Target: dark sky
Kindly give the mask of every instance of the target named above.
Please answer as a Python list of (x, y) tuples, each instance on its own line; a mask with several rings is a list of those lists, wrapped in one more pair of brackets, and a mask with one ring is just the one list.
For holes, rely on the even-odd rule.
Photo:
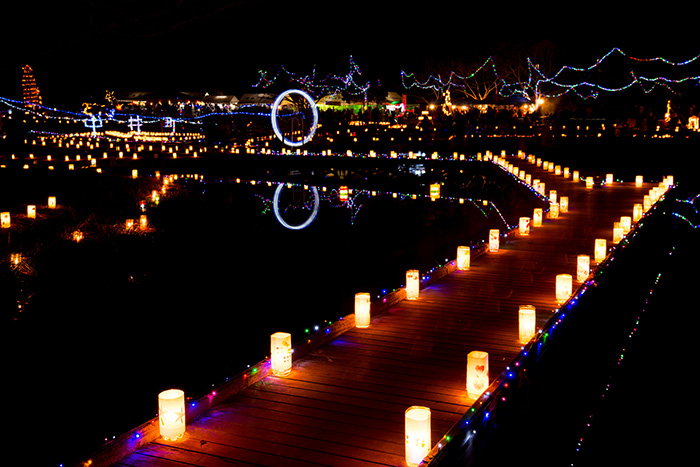
[(466, 1), (392, 2), (360, 0), (349, 2), (318, 1), (136, 0), (73, 0), (52, 2), (45, 6), (27, 1), (18, 6), (0, 6), (3, 23), (3, 59), (0, 65), (0, 96), (19, 98), (21, 68), (26, 62), (33, 67), (46, 104), (61, 103), (110, 90), (161, 90), (247, 92), (258, 79), (258, 68), (274, 72), (281, 65), (305, 75), (316, 65), (319, 75), (348, 73), (351, 54), (369, 81), (381, 80), (393, 87), (401, 70), (417, 71), (426, 60), (479, 56), (496, 43), (517, 44), (545, 39), (555, 42), (561, 56), (570, 57), (571, 64), (589, 65), (614, 46), (639, 56), (661, 55), (684, 60), (700, 53), (700, 47), (690, 40), (694, 14), (677, 5), (666, 13), (635, 5), (613, 8), (606, 4), (576, 3), (551, 7), (530, 2), (520, 8), (489, 1), (476, 8)]

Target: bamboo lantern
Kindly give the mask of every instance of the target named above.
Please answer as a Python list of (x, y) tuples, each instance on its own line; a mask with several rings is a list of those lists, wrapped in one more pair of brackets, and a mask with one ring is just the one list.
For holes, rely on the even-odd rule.
[(624, 232), (620, 222), (616, 222), (614, 223), (613, 232), (613, 240), (612, 238), (613, 243), (619, 243), (622, 239)]
[(3, 212), (1, 213), (0, 214), (0, 227), (3, 228), (10, 228), (11, 225), (10, 212)]
[(569, 297), (572, 293), (572, 276), (569, 274), (558, 274), (556, 277), (556, 300), (560, 303), (564, 303)]
[(532, 223), (533, 227), (541, 227), (542, 225), (542, 217), (543, 215), (542, 208), (534, 208), (533, 215), (533, 221)]
[(606, 239), (596, 239), (595, 241), (594, 258), (597, 263), (601, 263), (607, 255), (607, 243)]
[(519, 305), (519, 340), (522, 345), (526, 344), (534, 337), (536, 330), (536, 308), (531, 305)]
[(590, 273), (590, 259), (589, 255), (584, 255), (582, 254), (577, 256), (577, 281), (582, 282), (586, 280)]
[(623, 230), (623, 234), (627, 234), (631, 229), (632, 218), (629, 216), (621, 216), (620, 221), (620, 225)]
[(419, 282), (420, 278), (418, 270), (413, 269), (406, 272), (406, 298), (409, 300), (416, 300), (419, 295)]
[(55, 196), (52, 196), (48, 197), (48, 208), (53, 209), (57, 208), (56, 207), (56, 198)]
[(440, 198), (440, 184), (436, 183), (430, 185), (430, 199), (434, 201), (439, 198)]
[(643, 214), (643, 207), (641, 203), (635, 203), (633, 209), (633, 214), (632, 218), (633, 222), (637, 222), (642, 218)]
[(457, 249), (457, 266), (459, 270), (466, 270), (470, 269), (470, 247), (466, 246), (459, 246)]
[(519, 220), (519, 231), (520, 235), (524, 236), (528, 236), (530, 232), (530, 218), (528, 217), (520, 217)]
[(405, 412), (405, 456), (406, 464), (410, 467), (415, 467), (419, 465), (428, 454), (431, 448), (431, 413), (429, 407), (417, 406), (411, 406)]
[(497, 229), (491, 229), (489, 232), (489, 251), (496, 252), (499, 250), (499, 230)]
[(370, 324), (370, 293), (355, 293), (355, 326), (358, 328), (368, 328)]
[(637, 175), (635, 179), (635, 183), (636, 187), (641, 187), (643, 184), (643, 176), (641, 175)]
[(291, 373), (292, 363), (292, 355), (291, 334), (284, 332), (277, 332), (271, 335), (271, 368), (273, 375), (280, 377), (286, 376)]
[(467, 357), (466, 386), (468, 395), (471, 399), (475, 399), (479, 398), (489, 385), (489, 376), (488, 353), (483, 351), (479, 351), (475, 350), (470, 352)]
[(550, 202), (549, 218), (555, 219), (559, 217), (559, 204), (555, 202), (552, 202), (551, 204)]
[(36, 206), (34, 205), (28, 205), (27, 208), (27, 217), (33, 219), (36, 217)]
[(160, 435), (167, 440), (176, 440), (184, 436), (186, 423), (185, 416), (185, 402), (184, 391), (177, 389), (170, 389), (160, 393), (158, 397)]
[(568, 212), (568, 196), (561, 196), (560, 199), (559, 203), (560, 207), (560, 213), (564, 213)]

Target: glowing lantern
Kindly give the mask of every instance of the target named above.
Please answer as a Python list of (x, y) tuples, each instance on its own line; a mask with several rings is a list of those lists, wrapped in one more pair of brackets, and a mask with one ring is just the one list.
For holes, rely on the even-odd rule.
[(134, 179), (138, 178), (138, 170), (136, 169), (132, 169), (132, 178)]
[(126, 231), (132, 228), (133, 228), (134, 224), (134, 220), (132, 219), (126, 219), (125, 224)]
[(459, 270), (468, 270), (470, 267), (470, 248), (467, 246), (459, 246), (457, 249), (457, 266)]
[(635, 179), (635, 184), (637, 187), (641, 187), (643, 184), (643, 176), (641, 175), (637, 175)]
[(559, 204), (554, 202), (552, 202), (551, 204), (550, 202), (549, 218), (555, 219), (559, 217)]
[(577, 255), (577, 281), (582, 282), (586, 280), (590, 273), (590, 259), (589, 255)]
[(555, 203), (557, 202), (557, 191), (552, 189), (551, 189), (549, 194), (550, 202)]
[(370, 293), (355, 293), (355, 326), (358, 328), (368, 328), (370, 324)]
[(431, 448), (431, 413), (429, 408), (421, 406), (411, 406), (405, 412), (405, 459), (408, 466), (413, 467), (418, 466), (428, 454)]
[(527, 236), (529, 235), (530, 231), (530, 218), (528, 217), (520, 217), (519, 222), (519, 231), (520, 235)]
[(48, 208), (53, 209), (57, 208), (56, 207), (56, 198), (55, 196), (52, 196), (48, 197)]
[(652, 205), (651, 198), (649, 195), (644, 195), (643, 200), (643, 209), (645, 212), (649, 210), (650, 209)]
[(606, 239), (596, 239), (595, 241), (594, 258), (597, 263), (603, 262), (607, 254), (607, 243)]
[(529, 342), (535, 334), (536, 328), (536, 308), (531, 305), (519, 305), (519, 342), (524, 345)]
[(578, 170), (574, 170), (572, 173), (572, 179), (574, 182), (578, 182), (580, 177), (580, 174)]
[(560, 303), (564, 303), (569, 297), (572, 293), (572, 276), (569, 274), (560, 274), (556, 276), (556, 300)]
[(492, 229), (490, 230), (489, 231), (489, 251), (496, 252), (499, 250), (499, 230), (497, 229)]
[(434, 201), (435, 200), (439, 198), (440, 198), (440, 184), (436, 183), (437, 184), (431, 184), (430, 187), (430, 199)]
[(271, 368), (273, 375), (280, 377), (289, 375), (291, 373), (292, 361), (292, 355), (291, 334), (284, 332), (277, 332), (271, 335)]
[(184, 391), (177, 389), (172, 389), (161, 392), (158, 397), (160, 435), (167, 440), (176, 440), (184, 436), (186, 423), (185, 416), (185, 402)]
[(341, 202), (345, 202), (348, 200), (349, 196), (348, 187), (346, 186), (341, 186), (339, 190), (339, 198)]
[(77, 230), (73, 232), (72, 237), (75, 242), (79, 242), (84, 238), (83, 233), (79, 230)]
[(559, 205), (560, 211), (561, 212), (563, 213), (568, 212), (568, 196), (561, 196), (559, 201)]
[(10, 214), (9, 212), (4, 212), (0, 213), (0, 227), (3, 228), (10, 228), (11, 225)]
[(143, 214), (140, 217), (140, 226), (142, 229), (146, 229), (148, 225), (147, 215)]
[(541, 227), (542, 225), (542, 218), (543, 214), (542, 208), (534, 208), (533, 213), (533, 221), (532, 223), (533, 227)]
[(627, 234), (631, 229), (632, 218), (629, 216), (621, 216), (620, 221), (620, 225), (623, 230), (623, 234)]
[(616, 222), (614, 223), (613, 232), (613, 240), (612, 238), (613, 243), (619, 243), (622, 239), (624, 233), (623, 229), (620, 224), (620, 222)]
[(642, 218), (643, 214), (643, 207), (641, 203), (635, 203), (633, 209), (633, 214), (632, 218), (633, 222), (637, 222)]
[(594, 180), (593, 177), (590, 176), (586, 178), (586, 188), (593, 188), (594, 184)]
[(32, 219), (36, 217), (36, 206), (34, 205), (28, 205), (27, 208), (27, 217)]
[(420, 278), (418, 270), (413, 269), (406, 272), (406, 298), (409, 300), (414, 300), (418, 298), (419, 294), (419, 282)]
[(475, 399), (479, 398), (489, 385), (489, 374), (488, 353), (483, 351), (475, 351), (470, 352), (467, 357), (466, 382), (466, 387), (469, 398)]
[(606, 175), (606, 185), (611, 185), (613, 182), (613, 174), (609, 173), (607, 174)]

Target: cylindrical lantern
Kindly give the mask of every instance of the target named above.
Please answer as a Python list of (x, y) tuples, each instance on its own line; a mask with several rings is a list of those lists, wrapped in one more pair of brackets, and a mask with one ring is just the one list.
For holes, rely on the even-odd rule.
[(11, 225), (10, 212), (3, 212), (1, 213), (0, 214), (0, 227), (3, 228), (10, 228)]
[(532, 223), (533, 227), (541, 227), (542, 225), (542, 215), (543, 217), (542, 211), (543, 213), (542, 208), (534, 208), (533, 213), (533, 219)]
[(622, 239), (624, 232), (622, 227), (619, 222), (614, 222), (613, 231), (613, 240), (612, 238), (613, 243), (619, 243)]
[(577, 281), (584, 282), (588, 277), (590, 273), (590, 259), (589, 255), (582, 255), (577, 255)]
[(641, 187), (643, 184), (643, 176), (641, 175), (637, 175), (635, 179), (635, 183), (637, 187)]
[(648, 195), (644, 195), (643, 200), (643, 208), (644, 212), (648, 211), (651, 207), (652, 206), (651, 197)]
[(591, 176), (590, 176), (586, 178), (586, 188), (593, 188), (594, 184), (594, 178)]
[(549, 198), (551, 203), (557, 203), (557, 191), (553, 189), (551, 189), (549, 193)]
[(574, 170), (572, 173), (572, 179), (574, 182), (578, 182), (580, 177), (580, 174), (578, 170)]
[(148, 225), (147, 217), (145, 214), (141, 214), (143, 215), (140, 215), (140, 226), (142, 229), (146, 229)]
[(406, 298), (409, 300), (414, 300), (418, 298), (420, 285), (419, 282), (420, 280), (419, 271), (414, 269), (406, 271)]
[(418, 466), (428, 454), (431, 448), (431, 413), (429, 407), (417, 406), (411, 406), (405, 412), (405, 459), (408, 466), (413, 467)]
[(479, 351), (475, 350), (470, 352), (467, 357), (466, 382), (466, 387), (468, 395), (471, 399), (476, 399), (480, 397), (482, 393), (486, 390), (489, 384), (489, 376), (488, 353), (483, 351)]
[(595, 261), (599, 263), (603, 261), (607, 255), (607, 243), (606, 239), (596, 239), (595, 242), (594, 257)]
[(624, 234), (627, 234), (631, 229), (632, 218), (629, 216), (621, 216), (620, 221), (620, 225), (622, 229)]
[(563, 303), (569, 298), (572, 293), (572, 276), (569, 274), (560, 274), (556, 276), (556, 299), (558, 303)]
[(132, 169), (132, 178), (136, 179), (137, 177), (138, 179), (138, 170), (136, 169)]
[(527, 236), (529, 235), (530, 231), (530, 218), (528, 217), (520, 217), (519, 222), (519, 231), (520, 235)]
[(499, 230), (497, 229), (491, 229), (489, 232), (489, 251), (496, 252), (499, 250)]
[(536, 330), (536, 308), (531, 305), (519, 305), (519, 342), (524, 345), (529, 342), (535, 334)]
[(569, 205), (568, 200), (568, 196), (561, 196), (560, 199), (559, 203), (560, 207), (560, 212), (564, 213), (568, 212), (568, 207)]
[(358, 328), (368, 328), (370, 324), (370, 302), (371, 302), (369, 293), (355, 293), (355, 326)]
[(457, 251), (457, 266), (459, 270), (468, 270), (470, 267), (470, 247), (466, 246), (458, 246)]
[(435, 200), (439, 198), (440, 198), (440, 183), (430, 184), (430, 196), (431, 200)]
[(56, 208), (56, 198), (55, 196), (51, 196), (49, 197), (48, 198), (48, 208), (52, 209)]
[(27, 217), (32, 219), (36, 217), (36, 206), (34, 205), (28, 205), (27, 208)]
[(339, 190), (339, 198), (341, 202), (345, 202), (347, 201), (349, 197), (349, 193), (348, 188), (347, 186), (341, 186)]
[(613, 174), (609, 173), (607, 174), (606, 175), (606, 185), (611, 185), (613, 182)]
[(185, 402), (184, 391), (177, 389), (171, 389), (161, 392), (158, 397), (159, 411), (159, 424), (161, 436), (167, 440), (176, 440), (184, 436), (186, 423), (185, 416)]
[(635, 203), (633, 209), (633, 214), (632, 218), (633, 222), (637, 222), (642, 218), (643, 214), (643, 205), (640, 203)]
[(277, 332), (271, 335), (271, 368), (273, 375), (280, 377), (289, 375), (292, 367), (292, 355), (291, 334), (284, 332)]
[(559, 204), (554, 202), (552, 202), (551, 204), (550, 202), (549, 218), (555, 219), (559, 217)]

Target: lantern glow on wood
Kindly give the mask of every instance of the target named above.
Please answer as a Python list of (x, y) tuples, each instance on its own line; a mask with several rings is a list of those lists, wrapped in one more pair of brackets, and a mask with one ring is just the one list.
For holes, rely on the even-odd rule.
[(596, 239), (595, 241), (594, 258), (596, 262), (600, 263), (605, 259), (607, 252), (607, 243), (606, 239)]
[(405, 412), (405, 459), (408, 466), (413, 467), (418, 466), (428, 454), (431, 448), (431, 413), (429, 407), (417, 406), (411, 406)]
[(368, 328), (370, 324), (370, 302), (371, 302), (369, 293), (355, 293), (355, 326), (358, 328)]
[(530, 232), (530, 218), (528, 217), (520, 217), (519, 220), (519, 231), (520, 235), (524, 236), (528, 236)]
[(519, 340), (522, 345), (526, 344), (534, 337), (536, 330), (536, 308), (531, 305), (519, 305)]
[(489, 232), (489, 251), (496, 252), (499, 250), (499, 230), (497, 229), (491, 229)]
[(0, 227), (3, 228), (10, 228), (11, 225), (10, 212), (3, 212), (1, 213), (0, 214)]
[(572, 276), (569, 274), (560, 274), (556, 276), (556, 300), (560, 303), (564, 303), (569, 297), (572, 293)]
[(532, 225), (535, 227), (541, 227), (542, 225), (542, 208), (534, 208), (533, 213), (533, 220)]
[(176, 440), (184, 436), (186, 423), (185, 416), (185, 404), (184, 391), (177, 389), (171, 389), (161, 392), (158, 397), (159, 409), (159, 421), (160, 433), (163, 438), (167, 440)]
[(419, 292), (420, 284), (419, 286), (420, 276), (418, 270), (413, 269), (406, 272), (406, 299), (411, 300), (416, 300), (419, 296)]
[(466, 382), (466, 387), (469, 398), (478, 399), (487, 388), (489, 384), (489, 375), (488, 352), (480, 351), (475, 350), (470, 352), (467, 357)]
[(459, 270), (468, 270), (470, 267), (470, 247), (466, 246), (459, 246), (457, 249), (457, 266)]
[(292, 363), (292, 355), (291, 334), (284, 332), (277, 332), (271, 335), (271, 368), (273, 375), (280, 377), (289, 375), (291, 373)]
[(586, 280), (590, 273), (590, 259), (589, 255), (577, 255), (577, 281), (582, 282)]

